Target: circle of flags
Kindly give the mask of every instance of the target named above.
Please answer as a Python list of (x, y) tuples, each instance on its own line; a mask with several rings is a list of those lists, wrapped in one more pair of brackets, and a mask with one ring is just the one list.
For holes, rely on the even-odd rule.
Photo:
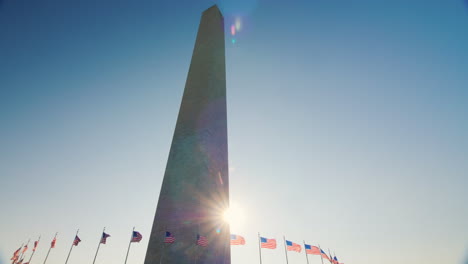
[[(27, 262), (24, 262), (24, 256), (28, 248), (29, 240), (25, 245), (21, 245), (18, 249), (14, 251), (13, 255), (10, 260), (12, 260), (12, 264), (31, 264), (31, 261), (38, 246), (40, 240), (40, 236), (33, 244), (32, 252)], [(318, 255), (323, 259), (327, 260), (332, 264), (345, 264), (338, 261), (336, 255), (332, 256), (330, 252), (327, 255), (319, 245), (316, 246), (308, 244), (307, 245), (304, 240), (303, 244), (308, 263), (308, 255)], [(261, 237), (259, 232), (258, 239), (260, 262), (261, 262), (262, 249), (277, 249), (277, 240), (274, 238)], [(302, 246), (283, 237), (285, 250), (286, 262), (288, 257), (288, 251), (292, 251), (298, 253), (302, 252)], [(131, 244), (140, 242), (143, 238), (142, 234), (133, 229), (131, 235), (125, 261), (126, 264)], [(242, 246), (246, 244), (246, 241), (244, 237), (236, 234), (230, 234), (230, 245), (235, 246)], [(201, 247), (208, 247), (209, 241), (207, 237), (197, 233), (196, 237), (195, 244)], [(98, 254), (100, 245), (102, 244), (106, 244), (107, 240), (111, 235), (105, 232), (105, 227), (101, 235), (101, 236), (93, 263), (94, 264)], [(176, 238), (172, 232), (166, 230), (163, 240), (164, 243), (169, 244), (173, 244), (176, 240)], [(67, 263), (73, 248), (79, 245), (82, 240), (78, 237), (78, 229), (73, 241), (65, 263)], [(47, 259), (52, 248), (55, 248), (57, 240), (57, 232), (51, 242), (51, 243), (44, 261), (43, 264), (46, 264)]]

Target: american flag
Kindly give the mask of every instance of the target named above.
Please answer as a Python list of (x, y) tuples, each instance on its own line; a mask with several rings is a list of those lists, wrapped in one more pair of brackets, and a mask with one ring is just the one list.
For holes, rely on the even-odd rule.
[(321, 249), (320, 250), (320, 255), (324, 258), (330, 261), (331, 261), (327, 254)]
[(55, 248), (56, 241), (56, 237), (55, 236), (51, 243), (51, 248)]
[(231, 234), (230, 237), (230, 244), (233, 245), (245, 245), (245, 241), (244, 237), (243, 237), (239, 235)]
[(208, 241), (206, 237), (204, 236), (202, 236), (198, 234), (197, 237), (197, 245), (204, 246), (202, 247), (207, 247), (208, 245)]
[(261, 248), (276, 249), (276, 239), (270, 239), (262, 237), (260, 237), (261, 247)]
[(11, 260), (16, 260), (18, 257), (19, 253), (21, 249), (21, 247), (17, 249), (14, 253), (13, 258), (12, 256)]
[(35, 251), (38, 245), (39, 241), (35, 241), (34, 243), (34, 247), (33, 247), (32, 251)]
[(109, 236), (110, 238), (110, 235), (104, 232), (103, 231), (102, 236), (100, 243), (105, 244), (106, 244), (106, 240)]
[(317, 246), (313, 246), (306, 244), (305, 245), (305, 249), (307, 254), (318, 255), (320, 255), (320, 250)]
[(165, 243), (174, 243), (175, 241), (175, 237), (173, 236), (171, 232), (166, 231), (165, 234), (164, 244)]
[(76, 235), (74, 240), (73, 243), (74, 246), (78, 246), (79, 242), (81, 242), (81, 239)]
[(26, 245), (23, 247), (22, 254), (23, 254), (27, 251), (28, 247), (28, 245)]
[(15, 264), (22, 264), (23, 260), (23, 257), (21, 260), (18, 260), (20, 261)]
[(286, 240), (286, 244), (287, 248), (288, 251), (292, 251), (301, 252), (301, 247), (300, 245), (290, 241)]
[(336, 256), (334, 256), (333, 261), (333, 263), (338, 264), (339, 264), (339, 262)]
[(142, 236), (139, 232), (135, 231), (133, 231), (132, 236), (131, 242), (140, 242), (142, 240)]

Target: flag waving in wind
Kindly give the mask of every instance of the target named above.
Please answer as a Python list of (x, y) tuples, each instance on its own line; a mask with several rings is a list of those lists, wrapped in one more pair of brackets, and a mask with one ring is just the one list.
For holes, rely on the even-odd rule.
[(318, 247), (309, 245), (307, 244), (305, 244), (305, 249), (307, 254), (318, 255), (320, 255), (320, 249)]
[(12, 260), (16, 261), (19, 255), (19, 253), (21, 249), (21, 247), (17, 249), (14, 253), (11, 259)]
[(102, 244), (106, 244), (106, 240), (109, 236), (110, 238), (110, 235), (104, 232), (103, 231), (102, 237), (100, 243)]
[(206, 237), (204, 236), (202, 236), (198, 234), (197, 237), (197, 242), (196, 244), (201, 246), (203, 247), (207, 247), (208, 245), (208, 241)]
[(245, 240), (242, 236), (233, 234), (231, 234), (230, 237), (230, 244), (233, 245), (245, 245)]
[(38, 245), (39, 241), (35, 241), (34, 243), (34, 247), (33, 247), (32, 251), (36, 251), (36, 249)]
[(22, 253), (23, 254), (27, 251), (28, 247), (27, 243), (23, 248)]
[(338, 264), (339, 264), (339, 262), (336, 256), (334, 256), (333, 261), (333, 263)]
[(292, 251), (301, 252), (301, 247), (300, 245), (290, 241), (286, 240), (286, 245), (287, 251)]
[(165, 243), (174, 243), (175, 241), (175, 237), (173, 236), (171, 232), (166, 231), (165, 234), (164, 244)]
[(320, 250), (320, 255), (324, 258), (330, 261), (331, 263), (331, 260), (325, 252), (321, 249)]
[(73, 243), (74, 246), (78, 246), (78, 245), (81, 241), (81, 239), (76, 235), (74, 240)]
[(55, 236), (51, 243), (51, 248), (55, 248), (56, 241), (56, 237)]
[(142, 236), (139, 232), (135, 231), (133, 231), (131, 242), (140, 242), (142, 240)]
[(261, 248), (276, 249), (276, 239), (270, 239), (262, 237), (260, 237)]

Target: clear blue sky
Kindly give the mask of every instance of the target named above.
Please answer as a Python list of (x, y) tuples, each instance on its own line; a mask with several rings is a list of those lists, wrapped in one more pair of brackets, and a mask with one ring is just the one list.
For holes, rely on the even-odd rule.
[[(69, 264), (91, 263), (104, 225), (111, 237), (101, 249), (97, 264), (123, 263), (132, 226), (143, 234), (143, 242), (132, 245), (128, 264), (139, 264), (143, 261), (201, 12), (217, 2), (226, 19), (228, 114), (231, 201), (243, 209), (244, 219), (232, 225), (232, 232), (245, 236), (248, 245), (231, 249), (233, 264), (258, 263), (257, 232), (267, 237), (281, 239), (283, 234), (295, 243), (305, 241), (333, 250), (345, 264), (444, 263), (466, 263), (468, 243), (468, 4), (462, 0), (364, 0), (346, 1), (188, 0), (170, 1), (142, 0), (0, 0), (0, 263), (4, 264), (22, 243), (42, 235), (42, 240), (32, 263), (42, 263), (53, 234), (59, 232), (57, 246), (50, 255), (48, 264), (63, 264), (77, 228), (83, 241), (72, 253)], [(264, 250), (264, 264), (285, 264), (283, 244), (276, 250)], [(242, 26), (233, 45), (228, 28), (238, 17)], [(290, 253), (290, 264), (306, 263), (304, 254)], [(319, 257), (310, 257), (311, 264), (320, 264)]]

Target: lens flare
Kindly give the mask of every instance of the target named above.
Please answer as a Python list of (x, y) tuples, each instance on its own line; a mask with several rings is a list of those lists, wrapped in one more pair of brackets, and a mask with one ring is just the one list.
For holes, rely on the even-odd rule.
[(235, 23), (235, 29), (238, 31), (242, 30), (241, 29), (241, 20), (240, 18), (236, 18)]
[(232, 25), (231, 28), (231, 34), (233, 37), (236, 33), (236, 29), (235, 25)]

